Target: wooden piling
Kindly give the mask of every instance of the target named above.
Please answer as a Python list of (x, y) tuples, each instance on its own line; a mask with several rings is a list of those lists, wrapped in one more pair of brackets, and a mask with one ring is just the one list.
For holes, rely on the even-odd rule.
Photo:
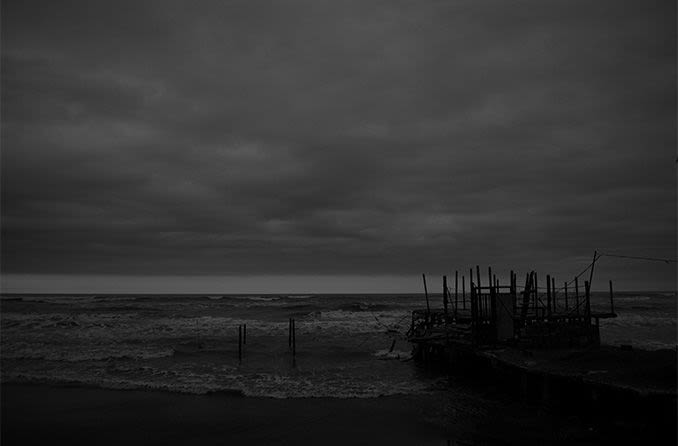
[(552, 307), (551, 283), (551, 281), (550, 275), (548, 275), (548, 273), (546, 278), (547, 286), (547, 313), (549, 316), (551, 315)]
[(466, 309), (465, 289), (465, 277), (466, 276), (462, 275), (462, 305), (463, 309)]
[(456, 317), (458, 306), (458, 272), (456, 269), (455, 274), (455, 317)]
[(609, 280), (609, 284), (610, 302), (610, 313), (613, 314), (614, 314), (614, 304), (613, 300), (614, 296), (613, 293), (613, 289), (612, 280)]
[(491, 267), (488, 266), (488, 286), (490, 291), (494, 284), (494, 281)]
[(483, 311), (482, 305), (483, 303), (483, 295), (481, 289), (481, 282), (479, 266), (476, 264), (476, 284), (475, 291), (476, 307), (476, 315), (482, 317)]
[(445, 274), (443, 277), (443, 296), (444, 312), (446, 319), (448, 315), (448, 306), (447, 285), (447, 277)]
[(569, 308), (568, 301), (568, 286), (567, 282), (564, 282), (564, 289), (565, 305), (565, 309), (567, 312)]
[(576, 306), (576, 310), (578, 316), (580, 313), (580, 303), (579, 294), (578, 281), (578, 277), (575, 277), (574, 282), (575, 280), (575, 292)]
[(247, 325), (245, 324), (243, 324), (243, 345), (246, 345), (247, 335)]
[(296, 356), (296, 327), (295, 320), (293, 317), (292, 322), (292, 352), (293, 356)]
[(590, 296), (590, 283), (587, 281), (585, 281), (585, 296), (586, 314), (587, 322), (590, 326), (591, 321), (591, 317)]
[(554, 313), (557, 312), (557, 294), (555, 284), (555, 277), (551, 277), (551, 281), (552, 281), (551, 285), (552, 293), (552, 308)]
[(238, 357), (240, 363), (242, 360), (242, 325), (239, 325), (238, 328)]
[(538, 285), (537, 274), (538, 273), (534, 272), (534, 293), (535, 291), (534, 300), (534, 304), (535, 316), (538, 316)]
[(292, 347), (292, 318), (289, 318), (288, 321), (288, 348), (291, 349)]
[(427, 311), (428, 314), (430, 314), (430, 308), (427, 290), (426, 279), (425, 274), (422, 274), (424, 288), (426, 301)]

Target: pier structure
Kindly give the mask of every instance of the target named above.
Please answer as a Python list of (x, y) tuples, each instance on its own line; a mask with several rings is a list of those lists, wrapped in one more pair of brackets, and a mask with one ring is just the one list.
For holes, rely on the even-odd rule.
[(449, 347), (475, 349), (505, 345), (522, 348), (574, 348), (600, 344), (600, 320), (615, 317), (612, 284), (610, 280), (610, 309), (604, 312), (591, 310), (591, 298), (590, 281), (585, 281), (581, 292), (578, 278), (574, 279), (568, 288), (568, 283), (557, 289), (555, 285), (555, 278), (546, 275), (546, 287), (540, 287), (537, 273), (533, 271), (526, 275), (524, 285), (519, 289), (517, 274), (511, 270), (509, 284), (502, 285), (489, 267), (486, 278), (481, 276), (480, 267), (469, 269), (468, 294), (466, 290), (466, 277), (462, 275), (462, 292), (459, 294), (459, 272), (455, 273), (454, 291), (447, 287), (447, 277), (443, 277), (443, 309), (431, 309), (426, 290), (427, 308), (413, 311), (410, 328), (407, 334), (408, 340), (413, 344), (416, 357)]
[[(600, 345), (600, 319), (615, 318), (613, 283), (609, 282), (609, 311), (593, 311), (591, 303), (591, 281), (594, 269), (592, 265), (562, 287), (556, 287), (554, 278), (548, 275), (544, 278), (545, 287), (539, 286), (538, 275), (533, 271), (526, 274), (524, 284), (519, 288), (517, 274), (511, 271), (508, 285), (502, 285), (489, 267), (486, 277), (481, 277), (479, 266), (470, 270), (468, 278), (461, 276), (462, 290), (459, 294), (459, 272), (455, 273), (454, 290), (447, 288), (447, 277), (443, 278), (442, 309), (432, 309), (426, 292), (427, 308), (413, 311), (407, 337), (413, 346), (413, 358), (427, 365), (435, 365), (451, 372), (460, 372), (498, 386), (526, 401), (539, 402), (549, 407), (559, 407), (581, 415), (583, 408), (590, 408), (590, 416), (618, 416), (622, 419), (646, 420), (661, 427), (676, 426), (676, 351), (650, 351), (634, 350), (629, 344), (618, 347)], [(591, 273), (580, 291), (579, 277), (589, 269)]]

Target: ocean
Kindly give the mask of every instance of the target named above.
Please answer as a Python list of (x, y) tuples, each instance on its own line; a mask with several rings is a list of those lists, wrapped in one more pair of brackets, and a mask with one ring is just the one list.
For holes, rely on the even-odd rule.
[[(147, 389), (196, 394), (219, 392), (278, 398), (318, 397), (365, 398), (388, 395), (425, 393), (441, 387), (445, 381), (440, 375), (420, 367), (410, 358), (410, 347), (405, 338), (412, 310), (425, 307), (423, 295), (120, 295), (5, 295), (0, 300), (0, 345), (1, 349), (0, 376), (3, 383), (48, 383), (71, 384), (116, 389)], [(614, 345), (627, 344), (646, 349), (676, 348), (676, 293), (616, 293), (614, 306), (619, 318), (601, 321), (601, 343)], [(594, 293), (592, 300), (593, 311), (609, 309), (609, 299), (605, 293)], [(288, 347), (288, 319), (296, 319), (296, 357)], [(238, 326), (246, 324), (248, 329), (241, 362), (238, 358)], [(431, 296), (432, 308), (442, 307), (440, 296)]]

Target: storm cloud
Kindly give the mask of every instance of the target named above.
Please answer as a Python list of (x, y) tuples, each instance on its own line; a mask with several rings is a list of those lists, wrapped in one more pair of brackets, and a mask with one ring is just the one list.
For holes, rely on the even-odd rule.
[[(673, 1), (487, 1), (309, 1), (129, 2), (2, 2), (2, 270), (4, 274), (119, 275), (331, 275), (400, 276), (447, 272), (477, 264), (571, 275), (587, 264), (594, 250), (668, 258), (676, 256), (676, 7)], [(631, 287), (674, 288), (675, 266), (607, 259), (600, 272)]]

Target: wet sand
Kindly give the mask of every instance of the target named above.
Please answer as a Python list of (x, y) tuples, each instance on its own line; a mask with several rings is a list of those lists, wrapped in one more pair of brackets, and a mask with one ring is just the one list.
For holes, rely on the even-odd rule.
[(361, 399), (308, 398), (288, 399), (254, 398), (223, 394), (191, 395), (151, 391), (109, 390), (95, 388), (10, 384), (2, 386), (2, 445), (50, 444), (125, 445), (150, 444), (215, 444), (344, 445), (348, 444), (429, 445), (462, 444), (623, 444), (635, 441), (670, 445), (676, 439), (667, 438), (650, 426), (618, 423), (591, 424), (572, 416), (550, 413), (538, 407), (528, 406), (491, 391), (451, 392), (442, 390), (423, 395), (397, 396)]

